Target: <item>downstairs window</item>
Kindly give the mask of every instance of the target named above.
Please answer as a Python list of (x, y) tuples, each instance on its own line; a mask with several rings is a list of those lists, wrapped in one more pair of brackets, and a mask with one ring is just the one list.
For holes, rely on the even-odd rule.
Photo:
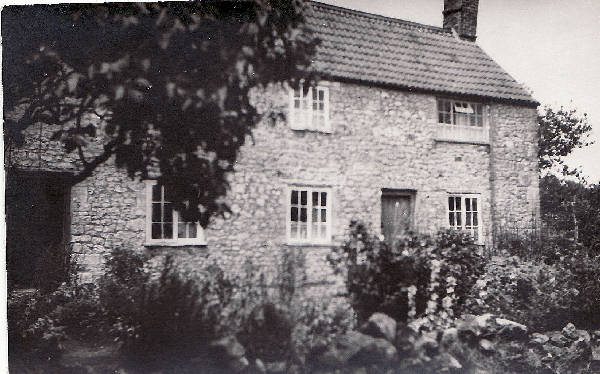
[(466, 231), (473, 237), (475, 242), (479, 244), (483, 244), (483, 239), (482, 230), (479, 195), (470, 194), (466, 195), (450, 195), (448, 198), (448, 216), (449, 228), (457, 230)]
[(286, 228), (288, 243), (313, 243), (318, 244), (329, 243), (331, 239), (331, 192), (329, 188), (301, 187), (291, 186), (288, 191), (287, 223)]
[(169, 193), (164, 186), (159, 185), (154, 181), (147, 181), (146, 186), (146, 241), (148, 245), (206, 245), (203, 228), (198, 222), (187, 222), (183, 220), (178, 212), (174, 210), (169, 198)]

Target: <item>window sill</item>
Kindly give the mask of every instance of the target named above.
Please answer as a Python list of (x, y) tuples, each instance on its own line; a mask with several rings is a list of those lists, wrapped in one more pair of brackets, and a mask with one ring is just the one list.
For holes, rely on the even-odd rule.
[(334, 245), (334, 243), (332, 242), (288, 242), (284, 243), (284, 245), (292, 247), (330, 247)]
[(154, 242), (145, 242), (144, 245), (146, 247), (181, 247), (202, 246), (207, 246), (207, 242), (205, 241), (191, 242), (177, 242), (161, 241), (158, 241)]
[(318, 129), (300, 128), (290, 128), (295, 132), (307, 132), (318, 133), (327, 134), (331, 134), (334, 132), (331, 130)]

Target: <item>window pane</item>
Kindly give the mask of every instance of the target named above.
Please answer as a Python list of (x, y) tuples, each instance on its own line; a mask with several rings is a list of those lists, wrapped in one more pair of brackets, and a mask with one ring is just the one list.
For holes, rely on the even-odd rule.
[(312, 238), (318, 238), (320, 237), (319, 232), (319, 225), (321, 225), (317, 222), (313, 222), (311, 226), (311, 234)]
[(312, 192), (312, 205), (315, 206), (319, 206), (319, 200), (318, 202), (319, 197), (319, 193), (317, 192)]
[(307, 191), (301, 191), (301, 205), (307, 205)]
[(167, 223), (164, 223), (163, 226), (163, 238), (166, 239), (172, 239), (173, 235), (172, 229), (173, 231), (173, 226), (171, 222)]
[(312, 222), (314, 223), (318, 223), (319, 221), (319, 209), (316, 209), (316, 208), (312, 210)]
[(178, 226), (178, 238), (187, 238), (186, 228), (187, 224), (185, 223), (179, 223)]
[(152, 234), (152, 239), (161, 239), (161, 226), (163, 226), (159, 223), (153, 223), (152, 226), (152, 231), (151, 236)]
[(450, 211), (454, 211), (455, 209), (454, 203), (454, 199), (453, 197), (449, 197), (448, 199), (448, 203), (449, 209)]
[(326, 209), (322, 209), (321, 212), (321, 222), (327, 222), (326, 215)]
[(324, 90), (320, 89), (321, 90), (317, 90), (319, 91), (319, 95), (318, 99), (321, 101), (324, 101), (324, 92), (325, 94)]
[(298, 221), (298, 208), (294, 207), (292, 207), (291, 210), (291, 221), (295, 222)]
[(188, 228), (189, 237), (192, 238), (197, 238), (198, 236), (198, 229), (197, 231), (198, 226), (197, 223), (188, 223), (189, 227)]
[(467, 226), (471, 226), (472, 221), (471, 220), (471, 213), (469, 212), (466, 213), (465, 225)]
[(315, 88), (316, 89), (312, 89), (312, 98), (315, 102), (317, 100), (318, 96), (318, 92), (319, 90)]
[(460, 197), (456, 197), (455, 200), (455, 206), (456, 206), (455, 210), (460, 211), (461, 209), (461, 199)]
[(303, 239), (307, 238), (307, 224), (305, 223), (299, 223), (299, 236), (302, 240)]
[(307, 209), (305, 208), (301, 208), (300, 211), (300, 221), (303, 222), (307, 222)]
[(163, 222), (173, 222), (173, 211), (172, 207), (170, 203), (166, 203), (162, 206), (164, 206), (164, 211)]
[(472, 201), (472, 209), (473, 211), (477, 211), (478, 210), (477, 207), (477, 198), (473, 198), (471, 199)]
[(465, 200), (466, 210), (468, 211), (472, 210), (470, 209), (471, 203), (471, 199), (469, 198), (465, 198)]
[(155, 185), (152, 186), (152, 201), (161, 201), (161, 186), (155, 184)]
[(462, 219), (461, 214), (462, 213), (458, 212), (456, 214), (456, 226), (461, 227), (462, 227)]
[(473, 226), (478, 226), (478, 214), (479, 213), (475, 212), (473, 214)]
[(297, 99), (295, 99), (294, 102), (294, 108), (299, 109), (301, 106), (301, 100)]
[(319, 109), (318, 102), (313, 102), (313, 110), (318, 111)]
[(327, 207), (327, 194), (326, 192), (322, 192), (321, 195), (321, 206), (325, 207), (326, 205)]
[(291, 204), (295, 204), (294, 205), (298, 204), (298, 191), (294, 190), (291, 193)]
[(327, 225), (325, 224), (321, 224), (321, 226), (320, 237), (324, 239), (327, 237)]
[(455, 214), (454, 212), (450, 212), (449, 215), (449, 224), (451, 227), (455, 226)]
[(161, 222), (161, 204), (159, 203), (152, 203), (152, 222)]

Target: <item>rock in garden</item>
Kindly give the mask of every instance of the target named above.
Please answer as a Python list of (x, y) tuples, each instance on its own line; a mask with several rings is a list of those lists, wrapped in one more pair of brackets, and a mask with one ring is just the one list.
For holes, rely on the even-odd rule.
[(222, 358), (226, 360), (231, 359), (237, 359), (243, 357), (245, 354), (245, 349), (234, 336), (228, 336), (217, 340), (209, 344), (209, 349), (212, 357), (218, 358)]
[(501, 318), (496, 318), (496, 322), (500, 328), (498, 335), (504, 338), (513, 340), (512, 339), (516, 340), (524, 338), (527, 336), (527, 332), (528, 330), (526, 326), (516, 322)]
[(361, 330), (362, 333), (378, 338), (384, 338), (393, 343), (396, 336), (396, 332), (397, 324), (395, 320), (385, 314), (381, 313), (374, 313), (363, 326)]
[(576, 334), (576, 330), (577, 330), (574, 324), (570, 323), (568, 323), (562, 330), (563, 335), (568, 338), (575, 340), (578, 338)]
[(495, 333), (496, 329), (494, 317), (491, 313), (485, 313), (485, 314), (478, 316), (473, 320), (473, 324), (475, 325), (478, 330), (480, 335), (488, 336), (489, 335)]
[(361, 349), (357, 354), (352, 357), (351, 362), (357, 366), (361, 366), (375, 364), (381, 364), (388, 365), (394, 362), (398, 359), (397, 351), (393, 344), (382, 338), (375, 338), (368, 344)]
[(376, 339), (356, 331), (350, 331), (345, 334), (337, 338), (334, 343), (330, 345), (326, 351), (317, 356), (317, 361), (322, 364), (331, 367), (344, 367), (353, 356), (358, 353), (362, 349)]
[(541, 345), (545, 344), (549, 341), (549, 337), (546, 335), (539, 333), (533, 333), (531, 336), (530, 344), (535, 345)]
[(555, 346), (558, 347), (566, 347), (569, 343), (568, 339), (560, 332), (558, 331), (552, 331), (548, 333), (547, 333), (550, 339), (550, 343)]
[(491, 353), (495, 352), (496, 349), (494, 343), (489, 340), (485, 339), (483, 339), (479, 341), (479, 346), (481, 350), (485, 353)]
[(437, 360), (438, 361), (438, 365), (442, 372), (445, 371), (454, 371), (462, 369), (462, 365), (460, 363), (455, 357), (448, 353), (443, 353), (441, 354), (440, 354)]

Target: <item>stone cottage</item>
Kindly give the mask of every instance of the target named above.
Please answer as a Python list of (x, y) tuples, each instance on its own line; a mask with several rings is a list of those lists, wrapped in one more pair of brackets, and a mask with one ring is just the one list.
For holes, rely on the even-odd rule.
[(275, 125), (261, 124), (254, 131), (255, 144), (244, 145), (231, 181), (232, 189), (227, 197), (233, 214), (226, 219), (215, 219), (205, 230), (195, 223), (184, 222), (169, 206), (169, 192), (152, 181), (132, 181), (110, 161), (98, 168), (92, 177), (70, 188), (66, 181), (73, 166), (70, 157), (54, 152), (45, 128), (33, 126), (25, 147), (11, 152), (9, 161), (15, 172), (8, 173), (8, 183), (23, 186), (16, 196), (7, 196), (8, 243), (25, 243), (23, 249), (70, 243), (89, 275), (101, 271), (104, 257), (113, 247), (142, 248), (152, 253), (174, 253), (183, 257), (188, 265), (199, 268), (215, 260), (226, 268), (240, 267), (247, 259), (256, 264), (274, 265), (282, 248), (304, 254), (307, 284), (325, 284), (330, 270), (324, 258), (332, 246), (341, 244), (350, 221), (356, 217), (370, 223), (388, 240), (409, 230), (434, 232), (443, 227), (468, 231), (481, 245), (493, 245), (494, 229), (506, 222), (524, 222), (538, 211), (537, 141), (536, 102), (527, 91), (485, 53), (475, 42), (478, 0), (444, 0), (443, 27), (435, 27), (313, 2), (307, 20), (322, 41), (313, 62), (322, 79), (318, 85), (295, 90), (275, 89), (255, 95), (258, 109), (273, 106), (283, 108), (287, 119)]

